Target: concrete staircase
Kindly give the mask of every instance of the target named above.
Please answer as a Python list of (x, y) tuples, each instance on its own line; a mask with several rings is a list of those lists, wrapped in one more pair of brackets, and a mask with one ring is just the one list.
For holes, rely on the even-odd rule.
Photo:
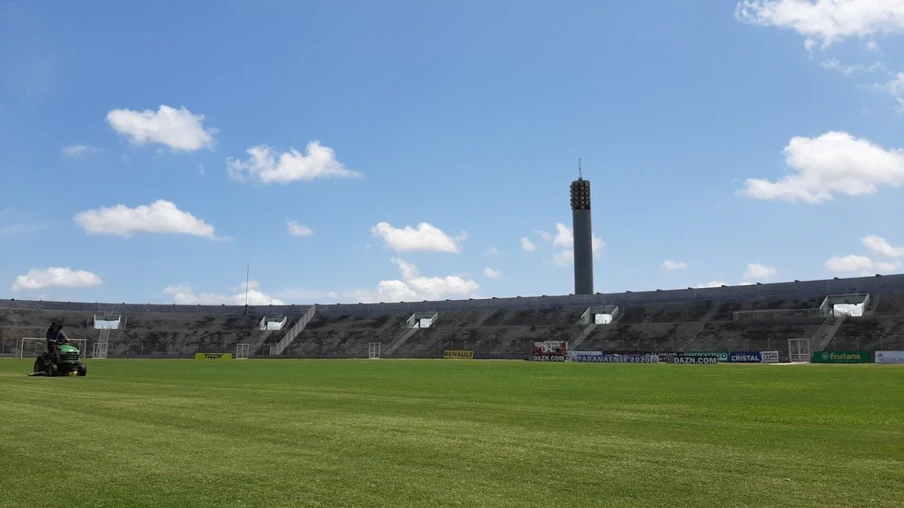
[(311, 305), (301, 318), (287, 333), (283, 338), (275, 347), (273, 354), (277, 355), (281, 355), (304, 329), (307, 325), (312, 320), (316, 313), (316, 305)]

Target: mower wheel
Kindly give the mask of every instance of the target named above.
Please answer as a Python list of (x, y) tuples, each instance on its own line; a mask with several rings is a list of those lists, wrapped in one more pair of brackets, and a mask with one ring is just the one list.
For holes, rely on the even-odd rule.
[(58, 366), (54, 363), (51, 362), (46, 365), (46, 375), (52, 377), (56, 376), (59, 374), (59, 370)]
[(44, 372), (45, 370), (45, 366), (43, 360), (43, 358), (39, 356), (35, 361), (33, 368), (33, 372)]
[(79, 364), (78, 371), (78, 376), (86, 376), (87, 374), (87, 366), (83, 364)]

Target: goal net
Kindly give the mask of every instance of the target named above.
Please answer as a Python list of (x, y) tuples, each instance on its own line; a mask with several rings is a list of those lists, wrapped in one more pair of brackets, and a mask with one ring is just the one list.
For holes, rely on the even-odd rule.
[(379, 359), (381, 351), (381, 344), (383, 343), (377, 342), (370, 342), (369, 345), (368, 359)]
[(235, 359), (248, 359), (249, 355), (250, 347), (250, 343), (238, 343), (236, 346), (236, 350)]
[[(47, 340), (44, 338), (24, 337), (17, 340), (16, 354), (16, 358), (33, 358), (40, 354), (47, 352)], [(69, 343), (79, 350), (81, 358), (85, 358), (87, 341), (86, 339), (69, 339)]]

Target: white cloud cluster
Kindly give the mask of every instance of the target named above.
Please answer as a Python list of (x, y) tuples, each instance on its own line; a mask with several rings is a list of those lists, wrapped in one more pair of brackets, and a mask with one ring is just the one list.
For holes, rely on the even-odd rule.
[(287, 220), (287, 230), (289, 235), (299, 237), (304, 236), (308, 236), (313, 235), (313, 231), (309, 227), (305, 226), (294, 220)]
[(708, 281), (708, 282), (694, 286), (699, 289), (704, 288), (714, 288), (728, 285), (726, 282), (722, 281)]
[[(750, 285), (759, 282), (765, 282), (773, 278), (777, 275), (778, 271), (775, 267), (768, 266), (761, 263), (748, 263), (746, 269), (737, 285)], [(712, 280), (694, 287), (699, 288), (710, 288), (723, 286), (728, 286), (730, 283), (720, 280)]]
[[(206, 305), (244, 305), (246, 301), (246, 287), (244, 283), (238, 288), (234, 288), (237, 292), (233, 294), (221, 294), (208, 292), (195, 295), (189, 282), (167, 286), (163, 291), (165, 295), (171, 296), (174, 304), (191, 305), (197, 304)], [(249, 305), (286, 305), (283, 301), (272, 297), (261, 291), (256, 281), (251, 281), (247, 286), (247, 301)]]
[(904, 258), (904, 246), (897, 247), (892, 245), (885, 239), (877, 235), (869, 235), (861, 239), (861, 243), (874, 254), (892, 259), (884, 261), (878, 261), (864, 255), (833, 256), (824, 263), (827, 269), (834, 272), (855, 272), (865, 276), (880, 273), (889, 273), (901, 271)]
[(178, 109), (165, 105), (160, 105), (157, 111), (147, 110), (140, 111), (124, 109), (114, 109), (107, 114), (106, 120), (117, 132), (128, 137), (134, 144), (145, 144), (154, 143), (167, 146), (176, 151), (194, 151), (204, 148), (213, 148), (214, 142), (213, 135), (217, 132), (213, 129), (205, 129), (203, 124), (205, 117), (199, 114), (194, 114), (183, 106)]
[(828, 70), (838, 71), (845, 75), (850, 75), (856, 72), (862, 71), (871, 72), (878, 70), (887, 71), (887, 69), (882, 62), (877, 62), (869, 66), (863, 64), (845, 65), (836, 59), (834, 57), (821, 62), (820, 66)]
[(772, 278), (777, 274), (777, 270), (773, 267), (767, 266), (760, 263), (750, 263), (742, 277), (742, 282), (761, 282)]
[(904, 3), (899, 0), (743, 0), (737, 4), (735, 15), (738, 20), (761, 26), (771, 26), (794, 30), (806, 38), (805, 45), (810, 50), (820, 41), (823, 48), (848, 38), (871, 38), (877, 35), (904, 32)]
[(669, 271), (683, 270), (687, 270), (689, 268), (687, 263), (680, 261), (666, 260), (660, 265), (661, 269)]
[(78, 158), (89, 153), (97, 151), (97, 149), (86, 145), (80, 144), (73, 144), (65, 147), (61, 149), (61, 155), (71, 158)]
[(845, 132), (829, 132), (816, 138), (794, 137), (783, 151), (788, 167), (796, 172), (773, 182), (763, 179), (746, 179), (746, 188), (739, 193), (758, 199), (780, 199), (792, 202), (801, 201), (809, 203), (818, 203), (833, 199), (833, 194), (844, 194), (854, 196), (874, 194), (881, 185), (898, 187), (904, 184), (904, 150), (898, 149), (887, 150), (865, 139), (856, 138)]
[(488, 278), (499, 278), (503, 275), (501, 271), (489, 267), (485, 267), (484, 270), (484, 276)]
[[(403, 228), (397, 228), (386, 222), (381, 222), (371, 228), (372, 235), (382, 239), (387, 247), (399, 252), (425, 251), (459, 253), (461, 249), (457, 239), (454, 239), (440, 229), (426, 222), (419, 223), (417, 227), (407, 226)], [(467, 235), (463, 234), (459, 239)]]
[(178, 209), (174, 203), (164, 200), (158, 200), (148, 205), (144, 205), (133, 208), (129, 208), (123, 204), (80, 212), (74, 216), (74, 222), (90, 234), (105, 234), (130, 237), (137, 233), (178, 234), (192, 235), (213, 239), (219, 239), (215, 234), (214, 227), (188, 213)]
[(99, 276), (91, 272), (80, 270), (73, 270), (67, 267), (51, 267), (44, 269), (33, 269), (25, 274), (17, 277), (11, 289), (15, 292), (26, 290), (33, 290), (48, 287), (87, 287), (101, 285), (103, 281)]
[(231, 180), (243, 182), (247, 179), (265, 184), (286, 184), (298, 181), (310, 181), (315, 179), (338, 178), (357, 178), (363, 176), (360, 172), (347, 169), (336, 159), (335, 151), (331, 147), (322, 146), (318, 140), (307, 144), (305, 155), (294, 148), (279, 154), (272, 148), (266, 145), (258, 145), (245, 150), (251, 157), (244, 161), (231, 158), (227, 158), (227, 172)]
[[(557, 233), (553, 239), (553, 245), (562, 248), (553, 258), (553, 262), (560, 266), (568, 266), (572, 264), (574, 259), (573, 243), (573, 234), (572, 230), (562, 223), (555, 223)], [(600, 251), (605, 247), (605, 243), (598, 236), (592, 235), (591, 245), (594, 257), (598, 256)]]
[(448, 298), (475, 298), (480, 288), (478, 282), (456, 275), (451, 275), (443, 277), (427, 277), (421, 276), (416, 266), (399, 258), (393, 258), (392, 262), (398, 269), (401, 275), (401, 280), (384, 280), (379, 282), (376, 292), (360, 291), (356, 295), (359, 301), (366, 302), (396, 302), (405, 301), (440, 300)]
[(520, 241), (522, 249), (526, 251), (531, 252), (536, 250), (536, 244), (532, 241), (531, 241), (529, 237), (522, 237)]

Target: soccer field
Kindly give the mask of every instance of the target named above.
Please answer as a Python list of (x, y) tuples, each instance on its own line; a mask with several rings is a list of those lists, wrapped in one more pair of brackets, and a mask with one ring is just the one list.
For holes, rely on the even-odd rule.
[(89, 360), (87, 378), (27, 378), (32, 361), (0, 360), (0, 506), (183, 507), (282, 506), (502, 507), (655, 506), (901, 506), (904, 502), (904, 367), (873, 365), (722, 365), (558, 364), (510, 361), (316, 360), (195, 361), (191, 360)]

